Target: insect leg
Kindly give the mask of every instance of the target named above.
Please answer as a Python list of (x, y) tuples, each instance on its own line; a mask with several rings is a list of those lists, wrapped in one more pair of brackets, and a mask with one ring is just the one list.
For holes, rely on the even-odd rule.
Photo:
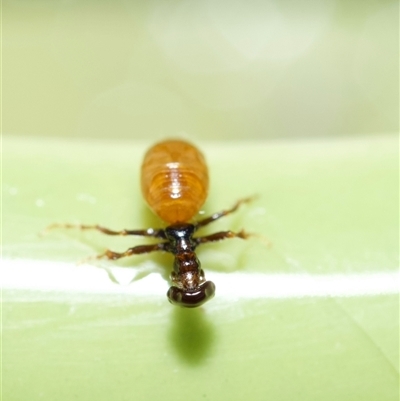
[(235, 212), (239, 207), (242, 204), (247, 203), (253, 200), (255, 198), (253, 197), (249, 197), (240, 200), (230, 209), (215, 213), (209, 217), (206, 218), (199, 221), (195, 224), (196, 229), (198, 229), (225, 216)]
[(49, 226), (45, 229), (45, 232), (56, 228), (67, 229), (92, 230), (96, 230), (101, 232), (107, 235), (120, 236), (126, 236), (131, 235), (151, 237), (160, 238), (165, 238), (164, 230), (160, 229), (153, 229), (153, 228), (138, 230), (130, 230), (124, 229), (120, 231), (116, 231), (103, 227), (99, 225), (84, 225), (64, 224), (60, 224), (56, 223)]
[(136, 246), (128, 249), (124, 252), (120, 253), (114, 252), (110, 250), (106, 250), (103, 254), (98, 255), (94, 258), (98, 259), (105, 258), (111, 260), (115, 260), (136, 254), (140, 254), (149, 253), (155, 251), (165, 251), (166, 249), (165, 243), (157, 243), (159, 244), (142, 245)]
[(238, 238), (245, 239), (249, 238), (252, 234), (249, 234), (242, 230), (241, 231), (237, 233), (230, 231), (223, 231), (219, 232), (209, 235), (201, 237), (193, 238), (197, 242), (197, 246), (205, 243), (218, 241), (230, 238)]

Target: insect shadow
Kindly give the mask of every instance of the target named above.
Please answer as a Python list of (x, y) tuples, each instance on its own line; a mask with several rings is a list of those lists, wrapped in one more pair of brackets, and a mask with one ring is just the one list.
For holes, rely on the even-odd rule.
[(215, 326), (206, 313), (204, 309), (200, 308), (190, 309), (179, 307), (171, 311), (172, 316), (170, 329), (168, 334), (168, 338), (171, 345), (180, 359), (188, 365), (197, 366), (205, 362), (210, 355), (215, 345), (216, 337)]

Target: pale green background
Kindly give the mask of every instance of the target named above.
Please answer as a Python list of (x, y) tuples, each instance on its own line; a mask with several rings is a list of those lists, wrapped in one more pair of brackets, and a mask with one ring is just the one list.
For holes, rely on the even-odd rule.
[[(109, 247), (118, 250), (144, 241), (60, 231), (39, 239), (37, 233), (53, 221), (101, 223), (112, 228), (134, 228), (160, 224), (144, 205), (139, 189), (139, 167), (145, 149), (157, 139), (180, 135), (200, 145), (210, 165), (211, 187), (205, 211), (209, 213), (231, 205), (239, 197), (258, 194), (260, 198), (209, 230), (246, 228), (271, 239), (271, 249), (258, 239), (213, 244), (198, 251), (206, 271), (272, 274), (343, 275), (397, 272), (399, 260), (398, 115), (398, 3), (393, 1), (351, 2), (333, 0), (320, 2), (235, 2), (209, 1), (91, 2), (3, 1), (2, 81), (3, 116), (2, 241), (4, 262), (20, 260), (30, 267), (41, 261), (74, 265), (76, 261)], [(166, 300), (167, 281), (158, 299), (78, 292), (39, 291), (37, 287), (21, 289), (3, 287), (2, 394), (4, 400), (249, 400), (370, 400), (397, 401), (399, 396), (399, 298), (395, 293), (370, 296), (281, 298), (239, 299), (232, 303), (218, 296), (199, 311), (174, 308)], [(147, 261), (167, 279), (171, 258), (154, 254), (119, 262), (128, 269)], [(107, 276), (100, 268), (88, 281)], [(6, 284), (11, 272), (6, 267), (1, 275)]]
[(360, 1), (334, 0), (312, 1), (272, 0), (140, 1), (43, 1), (4, 0), (3, 5), (3, 130), (8, 133), (29, 135), (134, 138), (158, 138), (185, 133), (196, 138), (219, 139), (343, 136), (398, 131), (399, 45), (398, 2), (390, 0)]

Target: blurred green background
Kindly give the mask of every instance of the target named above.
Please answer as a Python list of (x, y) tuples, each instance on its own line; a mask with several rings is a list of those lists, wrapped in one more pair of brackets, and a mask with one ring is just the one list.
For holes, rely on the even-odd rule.
[[(2, 393), (4, 401), (63, 400), (121, 400), (338, 401), (398, 401), (399, 395), (399, 141), (399, 2), (326, 0), (322, 1), (38, 1), (2, 1), (2, 256)], [(52, 222), (98, 223), (117, 229), (162, 225), (148, 210), (139, 192), (139, 170), (144, 151), (155, 141), (173, 135), (191, 139), (203, 150), (210, 166), (211, 192), (203, 210), (208, 214), (229, 206), (240, 197), (258, 194), (258, 200), (210, 228), (210, 232), (233, 228), (264, 234), (272, 243), (270, 250), (259, 240), (222, 242), (198, 250), (208, 278), (215, 279), (217, 297), (200, 309), (190, 311), (172, 307), (166, 300), (171, 259), (166, 255), (139, 256), (107, 266), (125, 279), (147, 269), (159, 273), (127, 285), (116, 285), (101, 264), (77, 267), (74, 262), (110, 247), (117, 251), (144, 242), (140, 239), (112, 238), (94, 233), (59, 231), (39, 239), (37, 233)], [(249, 286), (226, 286), (241, 276)], [(266, 284), (265, 293), (252, 293), (261, 282)], [(318, 279), (329, 285), (318, 289)]]
[(221, 1), (42, 1), (4, 0), (3, 5), (3, 132), (12, 134), (58, 136), (132, 138), (158, 138), (185, 133), (196, 138), (213, 139), (345, 136), (398, 131), (398, 2), (387, 0), (363, 1), (329, 0), (318, 1)]

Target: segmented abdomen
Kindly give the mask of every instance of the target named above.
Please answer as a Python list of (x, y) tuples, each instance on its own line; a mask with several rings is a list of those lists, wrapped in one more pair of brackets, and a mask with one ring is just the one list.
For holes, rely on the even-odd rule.
[(168, 140), (159, 143), (150, 148), (146, 154), (141, 168), (141, 184), (143, 196), (154, 212), (163, 220), (169, 224), (187, 222), (191, 220), (200, 209), (206, 199), (208, 191), (208, 170), (203, 156), (200, 151), (191, 144), (180, 140)]

